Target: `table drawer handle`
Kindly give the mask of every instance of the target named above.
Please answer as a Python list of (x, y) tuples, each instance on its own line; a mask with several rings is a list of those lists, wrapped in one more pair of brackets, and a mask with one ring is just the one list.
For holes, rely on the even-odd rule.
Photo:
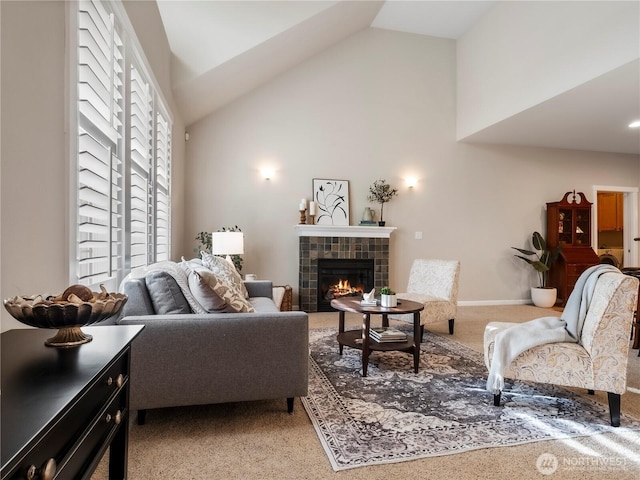
[(32, 464), (27, 471), (27, 475), (26, 476), (27, 480), (33, 480), (39, 477), (42, 480), (53, 480), (56, 472), (57, 466), (55, 459), (51, 458), (39, 469)]
[(119, 410), (115, 413), (114, 422), (116, 425), (120, 425), (122, 421), (122, 412)]
[[(121, 388), (124, 382), (124, 377), (121, 373), (115, 378), (115, 383), (117, 388)], [(110, 386), (114, 383), (114, 380), (110, 375), (107, 380), (107, 385)]]

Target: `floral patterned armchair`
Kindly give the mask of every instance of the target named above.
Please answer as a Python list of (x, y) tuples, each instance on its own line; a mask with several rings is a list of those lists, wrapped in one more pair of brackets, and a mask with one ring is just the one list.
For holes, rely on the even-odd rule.
[[(614, 427), (620, 425), (620, 395), (625, 393), (630, 334), (634, 309), (636, 304), (638, 292), (638, 279), (618, 273), (606, 273), (598, 278), (584, 323), (579, 343), (548, 343), (529, 348), (514, 359), (504, 372), (506, 378), (587, 389), (591, 393), (596, 390), (606, 391), (608, 395), (611, 423)], [(490, 368), (493, 355), (496, 334), (515, 324), (506, 322), (490, 322), (486, 327), (484, 334), (484, 353), (486, 366)], [(494, 394), (494, 405), (498, 406), (500, 401), (500, 391)]]
[[(453, 335), (454, 327), (454, 322), (457, 312), (457, 300), (460, 262), (455, 260), (423, 259), (416, 259), (413, 263), (410, 272), (407, 290), (405, 293), (397, 293), (398, 299), (412, 300), (424, 304), (425, 308), (420, 312), (421, 338), (424, 332), (424, 326), (433, 323), (448, 320), (449, 324), (449, 333)], [(389, 315), (389, 318), (413, 323), (413, 314), (406, 315)]]

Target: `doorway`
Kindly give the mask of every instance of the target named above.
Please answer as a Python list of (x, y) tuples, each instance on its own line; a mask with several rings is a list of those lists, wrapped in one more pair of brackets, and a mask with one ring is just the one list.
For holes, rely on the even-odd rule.
[(593, 187), (593, 196), (594, 202), (593, 206), (592, 237), (595, 241), (591, 243), (594, 249), (605, 263), (613, 263), (617, 258), (620, 268), (638, 266), (640, 262), (640, 242), (634, 240), (638, 235), (638, 187), (630, 187), (602, 186), (598, 185)]

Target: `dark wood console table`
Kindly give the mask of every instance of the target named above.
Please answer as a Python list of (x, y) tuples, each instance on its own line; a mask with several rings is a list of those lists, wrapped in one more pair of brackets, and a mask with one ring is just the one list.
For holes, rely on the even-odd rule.
[(52, 335), (51, 329), (20, 329), (4, 332), (1, 336), (1, 480), (28, 479), (88, 479), (109, 447), (109, 478), (121, 480), (127, 478), (130, 344), (144, 327), (140, 326), (100, 326), (82, 328), (93, 336), (92, 342), (73, 348), (54, 348), (45, 346), (44, 341)]

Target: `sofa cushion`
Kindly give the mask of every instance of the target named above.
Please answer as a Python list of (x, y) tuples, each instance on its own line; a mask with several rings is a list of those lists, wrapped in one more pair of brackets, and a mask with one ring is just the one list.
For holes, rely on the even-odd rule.
[(188, 277), (190, 290), (199, 303), (210, 313), (231, 313), (236, 311), (232, 307), (228, 305), (226, 301), (218, 295), (209, 283), (209, 276), (213, 276), (212, 272), (204, 267), (190, 269)]
[(205, 267), (206, 267), (212, 271), (216, 277), (232, 288), (237, 290), (246, 300), (250, 297), (240, 275), (233, 264), (226, 260), (225, 258), (213, 255), (206, 252), (201, 252), (202, 261)]
[(254, 297), (249, 300), (257, 313), (276, 313), (280, 312), (278, 307), (271, 298), (264, 297)]
[(172, 314), (191, 313), (190, 306), (175, 279), (170, 274), (165, 271), (151, 271), (145, 277), (145, 282), (155, 313), (159, 315), (168, 314)]

